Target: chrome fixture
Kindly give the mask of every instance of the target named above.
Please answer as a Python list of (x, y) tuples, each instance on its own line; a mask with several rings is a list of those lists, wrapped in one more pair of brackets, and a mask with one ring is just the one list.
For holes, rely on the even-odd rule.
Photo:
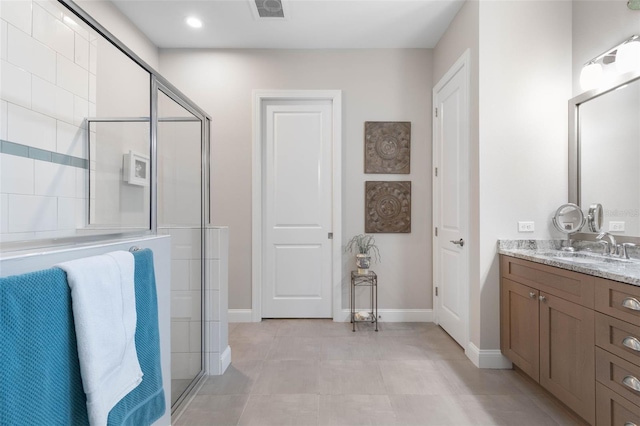
[(588, 227), (591, 232), (600, 232), (601, 227), (603, 222), (603, 206), (599, 203), (591, 204), (588, 212), (587, 219)]
[(629, 253), (628, 252), (628, 248), (633, 247), (637, 247), (637, 244), (627, 242), (622, 244), (622, 252), (621, 256), (625, 258), (626, 259), (630, 259)]
[[(640, 69), (640, 35), (633, 35), (621, 43), (611, 48), (587, 62), (583, 66), (580, 77), (580, 84), (583, 90), (598, 89), (606, 79), (604, 75), (609, 73), (622, 74)], [(631, 0), (635, 2), (640, 3), (640, 0)], [(610, 64), (616, 64), (612, 68)]]
[(576, 251), (571, 245), (572, 244), (571, 235), (579, 231), (584, 227), (586, 220), (582, 211), (578, 205), (571, 203), (567, 203), (560, 206), (557, 210), (552, 219), (552, 223), (557, 230), (567, 235), (567, 244), (561, 249), (564, 251)]
[(603, 255), (607, 255), (610, 254), (610, 245), (608, 241), (600, 240), (599, 239), (598, 243), (603, 244)]
[(618, 249), (616, 248), (618, 247), (614, 236), (608, 232), (606, 231), (602, 231), (595, 239), (599, 241), (606, 237), (610, 240), (608, 241), (609, 247), (609, 255), (613, 255), (617, 254)]

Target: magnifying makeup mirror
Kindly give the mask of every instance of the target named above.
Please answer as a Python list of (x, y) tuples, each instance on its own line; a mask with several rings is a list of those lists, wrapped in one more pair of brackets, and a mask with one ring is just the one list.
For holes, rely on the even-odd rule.
[(603, 215), (603, 206), (599, 203), (590, 205), (587, 217), (587, 221), (588, 227), (591, 232), (600, 232), (602, 226), (604, 213)]
[(573, 251), (575, 250), (571, 245), (570, 235), (579, 232), (582, 227), (586, 224), (586, 220), (582, 211), (578, 205), (571, 203), (567, 203), (562, 205), (557, 209), (555, 214), (552, 219), (555, 228), (559, 231), (567, 235), (567, 245), (561, 249), (565, 251)]

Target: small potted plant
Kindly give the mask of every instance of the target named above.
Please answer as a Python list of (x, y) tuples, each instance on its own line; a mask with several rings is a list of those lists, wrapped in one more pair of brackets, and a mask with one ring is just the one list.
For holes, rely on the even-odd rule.
[(373, 255), (374, 262), (380, 261), (380, 255), (379, 250), (375, 243), (375, 239), (373, 235), (360, 234), (353, 237), (347, 244), (344, 251), (356, 252), (356, 264), (359, 274), (367, 274), (371, 263), (371, 259)]

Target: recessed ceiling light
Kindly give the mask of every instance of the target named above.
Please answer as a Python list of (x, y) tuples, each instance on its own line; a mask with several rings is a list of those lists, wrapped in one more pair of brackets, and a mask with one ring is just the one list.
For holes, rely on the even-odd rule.
[(191, 17), (187, 17), (186, 20), (187, 25), (188, 25), (193, 28), (201, 28), (203, 25), (201, 20), (196, 17), (192, 16)]

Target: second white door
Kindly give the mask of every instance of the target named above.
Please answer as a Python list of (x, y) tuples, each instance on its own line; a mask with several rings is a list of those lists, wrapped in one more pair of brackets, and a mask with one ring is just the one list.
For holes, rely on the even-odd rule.
[(263, 172), (263, 255), (262, 318), (332, 318), (332, 295), (331, 290), (332, 268), (331, 253), (332, 185), (332, 101), (316, 100), (297, 100), (277, 101), (265, 101), (262, 110)]
[(457, 62), (434, 88), (434, 105), (435, 109), (433, 150), (435, 174), (434, 181), (434, 223), (437, 228), (437, 235), (434, 240), (434, 275), (436, 319), (440, 326), (466, 350), (468, 335), (468, 310), (469, 276), (468, 221), (469, 210), (468, 191), (469, 184), (468, 111), (468, 51)]

